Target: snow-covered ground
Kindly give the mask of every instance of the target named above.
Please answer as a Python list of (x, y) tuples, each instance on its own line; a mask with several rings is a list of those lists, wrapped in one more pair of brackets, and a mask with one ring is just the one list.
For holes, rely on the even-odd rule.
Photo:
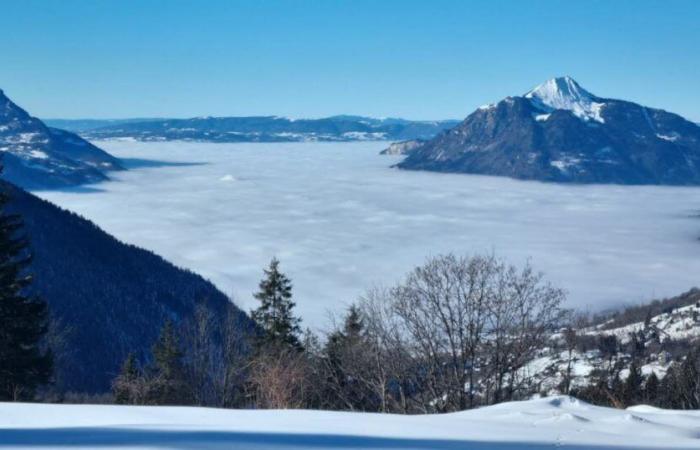
[(96, 191), (44, 191), (39, 195), (89, 218), (119, 238), (154, 251), (211, 279), (245, 308), (253, 306), (252, 294), (269, 259), (275, 254), (293, 279), (298, 309), (308, 325), (323, 325), (328, 310), (335, 311), (351, 302), (368, 287), (377, 283), (393, 283), (429, 255), (444, 252), (494, 252), (520, 265), (528, 258), (553, 281), (569, 291), (570, 305), (595, 308), (677, 294), (697, 284), (700, 271), (700, 188), (557, 185), (493, 177), (402, 171), (389, 168), (402, 157), (377, 155), (388, 143), (205, 144), (176, 142), (144, 143), (126, 141), (97, 143), (115, 156), (191, 164), (154, 165), (131, 162), (132, 170), (113, 174), (115, 181), (95, 185)]
[(550, 448), (589, 449), (700, 449), (700, 412), (662, 410), (644, 406), (621, 410), (592, 406), (569, 397), (551, 397), (532, 401), (510, 403), (452, 414), (425, 416), (409, 416), (297, 410), (267, 411), (223, 410), (201, 408), (26, 404), (0, 403), (0, 448), (42, 449), (87, 448), (171, 449), (415, 449), (530, 450)]

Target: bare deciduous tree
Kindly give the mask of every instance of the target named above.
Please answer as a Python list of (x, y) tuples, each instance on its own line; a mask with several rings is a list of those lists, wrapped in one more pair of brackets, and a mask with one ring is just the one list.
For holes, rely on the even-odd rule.
[(310, 368), (303, 352), (288, 346), (278, 346), (273, 348), (266, 348), (260, 351), (252, 360), (250, 368), (249, 381), (251, 391), (256, 407), (270, 409), (291, 409), (304, 407), (310, 391), (313, 387), (308, 382)]
[(564, 297), (564, 292), (543, 281), (543, 277), (528, 264), (519, 270), (490, 255), (465, 257), (446, 255), (432, 258), (409, 274), (403, 282), (390, 289), (371, 290), (360, 303), (362, 313), (367, 319), (367, 333), (363, 361), (347, 363), (355, 368), (354, 378), (361, 379), (381, 399), (380, 410), (408, 412), (453, 411), (515, 398), (525, 389), (530, 389), (529, 380), (523, 369), (562, 319), (561, 303)]

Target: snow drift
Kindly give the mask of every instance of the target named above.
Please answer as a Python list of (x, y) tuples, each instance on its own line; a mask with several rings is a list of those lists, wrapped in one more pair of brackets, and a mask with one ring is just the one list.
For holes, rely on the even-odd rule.
[(440, 415), (409, 416), (299, 410), (221, 410), (205, 408), (27, 404), (0, 403), (0, 448), (94, 448), (98, 447), (184, 449), (218, 448), (237, 449), (356, 449), (414, 449), (533, 450), (555, 446), (576, 449), (700, 449), (700, 411), (671, 411), (642, 406), (621, 410), (592, 406), (565, 395), (521, 402), (512, 402), (459, 413)]

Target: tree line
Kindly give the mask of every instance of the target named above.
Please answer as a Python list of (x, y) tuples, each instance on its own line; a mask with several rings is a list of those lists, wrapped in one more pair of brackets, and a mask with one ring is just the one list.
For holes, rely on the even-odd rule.
[[(600, 336), (596, 344), (606, 364), (592, 373), (590, 383), (583, 387), (571, 385), (572, 355), (583, 339), (572, 326), (562, 329), (572, 317), (562, 306), (566, 293), (548, 282), (528, 263), (519, 269), (492, 255), (457, 256), (450, 254), (430, 258), (394, 286), (369, 289), (322, 335), (301, 328), (301, 319), (295, 315), (291, 280), (281, 271), (279, 260), (272, 259), (254, 296), (260, 304), (251, 314), (256, 329), (242, 329), (237, 310), (214, 309), (206, 300), (199, 303), (189, 318), (167, 320), (148, 355), (131, 353), (111, 385), (114, 403), (145, 405), (190, 405), (261, 408), (307, 408), (377, 412), (414, 413), (451, 412), (512, 400), (525, 399), (539, 393), (540, 385), (524, 368), (552, 341), (553, 333), (560, 333), (570, 356), (559, 390), (599, 404), (621, 407), (642, 402), (664, 407), (687, 409), (700, 408), (700, 349), (693, 345), (668, 370), (663, 378), (642, 373), (644, 341), (634, 337), (624, 350), (614, 336)], [(19, 216), (4, 213), (7, 195), (0, 192), (0, 400), (32, 400), (38, 389), (52, 381), (52, 353), (46, 340), (50, 319), (45, 301), (25, 293), (32, 280), (25, 270), (31, 257)]]
[[(598, 405), (624, 408), (639, 404), (646, 404), (663, 408), (688, 410), (693, 409), (700, 409), (700, 346), (696, 344), (684, 345), (675, 351), (678, 358), (670, 363), (661, 377), (653, 370), (646, 374), (641, 370), (648, 358), (650, 348), (655, 348), (653, 340), (650, 344), (644, 337), (645, 330), (630, 333), (627, 343), (623, 343), (614, 335), (604, 335), (596, 338), (595, 346), (600, 353), (604, 362), (589, 375), (588, 383), (584, 386), (576, 388), (570, 386), (566, 377), (564, 385), (560, 387), (561, 391)], [(569, 339), (576, 342), (575, 333), (569, 329)]]
[[(169, 322), (154, 347), (150, 363), (142, 368), (132, 358), (128, 358), (114, 384), (115, 399), (123, 403), (142, 404), (192, 404), (271, 408), (313, 408), (406, 413), (446, 412), (528, 397), (532, 392), (532, 385), (521, 369), (530, 361), (560, 324), (565, 314), (561, 306), (565, 292), (547, 283), (528, 263), (521, 270), (493, 256), (460, 257), (445, 255), (431, 258), (394, 287), (372, 289), (354, 304), (323, 339), (308, 330), (302, 332), (299, 318), (295, 316), (291, 280), (279, 270), (279, 261), (273, 259), (255, 295), (260, 304), (251, 314), (258, 327), (253, 337), (247, 340), (221, 338), (213, 342), (199, 342), (200, 330), (210, 322), (204, 308), (191, 321), (180, 324), (178, 333)], [(214, 380), (230, 380), (231, 386), (211, 392)], [(164, 392), (163, 385), (182, 387)]]

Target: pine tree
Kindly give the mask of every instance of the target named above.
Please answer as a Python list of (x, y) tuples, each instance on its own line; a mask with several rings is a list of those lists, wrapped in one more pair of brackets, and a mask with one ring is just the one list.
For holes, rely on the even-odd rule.
[(655, 405), (660, 405), (659, 396), (659, 386), (660, 382), (658, 377), (654, 371), (647, 378), (644, 387), (644, 394), (645, 400), (648, 404)]
[(632, 405), (638, 402), (641, 398), (643, 377), (642, 376), (641, 371), (636, 361), (632, 361), (629, 370), (629, 374), (624, 383), (623, 392), (623, 400), (626, 406)]
[(261, 344), (288, 346), (302, 348), (299, 340), (300, 328), (300, 319), (294, 316), (292, 312), (295, 304), (292, 300), (292, 284), (288, 277), (279, 270), (279, 261), (273, 257), (268, 269), (264, 270), (265, 276), (259, 285), (259, 291), (253, 296), (260, 301), (260, 306), (251, 312), (251, 316), (264, 333)]
[(6, 213), (5, 208), (9, 199), (7, 192), (0, 192), (0, 400), (12, 400), (31, 399), (37, 387), (49, 382), (52, 372), (52, 358), (50, 352), (41, 350), (41, 341), (48, 328), (48, 311), (46, 303), (36, 297), (27, 295), (26, 290), (32, 278), (24, 273), (30, 259), (27, 240), (23, 237), (18, 235), (22, 226), (21, 219), (16, 215)]
[(377, 409), (376, 396), (365, 384), (359, 381), (357, 375), (363, 373), (363, 367), (366, 363), (366, 356), (369, 343), (366, 336), (366, 329), (362, 314), (358, 308), (354, 305), (349, 308), (344, 320), (343, 327), (329, 335), (324, 351), (325, 363), (330, 386), (330, 391), (327, 396), (327, 400), (332, 408), (339, 408), (364, 411)]
[(129, 353), (122, 366), (120, 373), (114, 381), (112, 386), (115, 404), (134, 404), (138, 403), (137, 395), (138, 383), (141, 377), (141, 372), (138, 367), (134, 353)]
[(352, 343), (356, 343), (361, 339), (361, 335), (364, 329), (364, 322), (359, 310), (356, 305), (351, 305), (348, 311), (344, 324), (344, 335), (346, 339)]
[(660, 397), (659, 402), (661, 407), (672, 409), (678, 408), (679, 400), (677, 390), (678, 385), (677, 381), (675, 364), (672, 364), (668, 369), (660, 384)]
[(152, 403), (163, 405), (180, 405), (189, 403), (191, 399), (191, 393), (185, 378), (185, 373), (183, 361), (183, 353), (180, 348), (178, 339), (172, 322), (167, 320), (158, 339), (153, 347), (154, 365), (151, 369), (151, 392), (149, 396)]
[(679, 401), (678, 408), (683, 409), (696, 409), (700, 408), (700, 370), (698, 366), (700, 366), (700, 350), (691, 349), (681, 364), (676, 374), (677, 390), (677, 397)]

